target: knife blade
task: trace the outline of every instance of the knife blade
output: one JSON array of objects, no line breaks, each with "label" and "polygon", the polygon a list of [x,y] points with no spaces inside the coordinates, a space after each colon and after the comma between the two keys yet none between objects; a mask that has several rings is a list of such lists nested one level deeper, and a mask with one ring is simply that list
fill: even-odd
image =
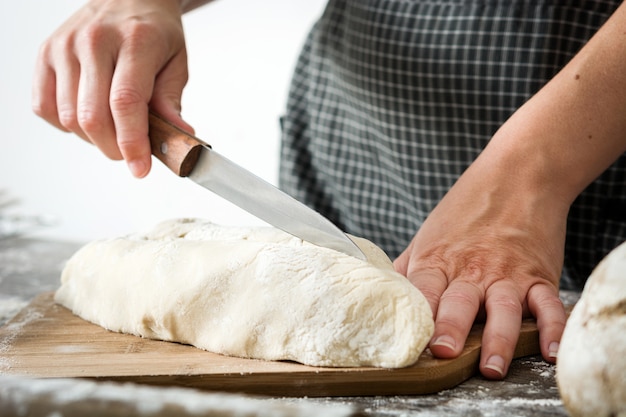
[{"label": "knife blade", "polygon": [[322,215],[245,169],[219,154],[208,144],[181,129],[154,113],[149,114],[149,136],[153,155],[177,175],[191,179],[198,184],[231,202],[273,226],[304,240],[319,246],[330,248],[366,261],[366,256],[352,240],[336,226]]}]

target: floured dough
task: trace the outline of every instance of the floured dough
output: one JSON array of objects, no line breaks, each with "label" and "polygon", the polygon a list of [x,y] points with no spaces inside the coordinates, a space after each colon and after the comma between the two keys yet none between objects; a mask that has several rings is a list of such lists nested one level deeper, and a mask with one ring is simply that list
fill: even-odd
[{"label": "floured dough", "polygon": [[588,279],[580,300],[573,309],[563,334],[557,360],[557,381],[564,404],[572,416],[608,417],[613,416],[626,417],[626,243],[623,243],[606,257],[596,268]]},{"label": "floured dough", "polygon": [[199,220],[175,220],[162,223],[148,233],[90,243],[77,252],[68,262],[62,274],[62,284],[54,299],[83,318],[111,330],[156,339],[186,343],[213,352],[227,355],[268,360],[291,360],[310,365],[348,367],[363,366],[404,367],[415,363],[431,337],[434,327],[430,307],[421,293],[405,278],[394,271],[391,261],[378,247],[363,239],[354,238],[370,261],[365,262],[333,250],[311,245],[274,228],[243,228],[225,227]]}]

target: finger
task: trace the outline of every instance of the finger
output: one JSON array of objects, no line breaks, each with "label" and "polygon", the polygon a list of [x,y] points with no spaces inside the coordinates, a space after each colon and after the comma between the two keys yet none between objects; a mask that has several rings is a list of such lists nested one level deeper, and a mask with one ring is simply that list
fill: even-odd
[{"label": "finger", "polygon": [[435,324],[435,330],[430,345],[430,349],[434,356],[441,358],[453,358],[458,356],[463,349],[465,342],[474,322],[483,297],[479,288],[468,282],[457,279],[450,284],[441,297],[437,313]]},{"label": "finger", "polygon": [[433,314],[433,318],[436,319],[437,317],[440,299],[448,284],[445,276],[441,271],[424,269],[409,269],[406,276],[413,285],[419,289],[426,299],[430,306]]},{"label": "finger", "polygon": [[109,158],[119,160],[122,156],[117,144],[115,128],[109,106],[109,96],[114,63],[111,54],[92,44],[102,37],[92,36],[81,47],[81,71],[77,97],[77,120],[81,129],[89,139],[93,143]]},{"label": "finger", "polygon": [[148,104],[152,95],[154,79],[150,74],[157,74],[151,59],[142,54],[140,47],[131,45],[122,48],[112,80],[109,102],[117,136],[117,144],[133,175],[139,178],[146,176],[150,169],[150,145],[148,137]]},{"label": "finger", "polygon": [[185,131],[194,134],[194,128],[181,118],[181,111],[182,93],[188,79],[187,62],[187,58],[185,49],[172,58],[156,78],[152,98],[150,102],[150,106],[155,112]]},{"label": "finger", "polygon": [[481,358],[479,368],[484,377],[491,379],[502,379],[506,375],[513,356],[521,328],[522,312],[522,301],[513,283],[500,280],[491,285],[487,290],[485,297],[485,306],[487,317],[482,340]]},{"label": "finger", "polygon": [[62,131],[69,131],[59,122],[58,113],[56,102],[56,77],[53,68],[48,64],[47,53],[47,47],[43,46],[40,51],[36,64],[31,97],[32,109],[34,113]]},{"label": "finger", "polygon": [[56,104],[59,123],[67,130],[73,132],[85,140],[90,142],[88,137],[79,126],[76,114],[78,86],[80,75],[80,65],[74,55],[73,51],[67,51],[59,54],[54,66],[56,70]]},{"label": "finger", "polygon": [[540,338],[540,346],[542,354],[545,360],[555,364],[557,356],[560,340],[565,327],[567,317],[562,303],[558,296],[558,290],[550,285],[546,284],[537,284],[530,288],[528,295],[528,303],[531,314],[536,317]]}]

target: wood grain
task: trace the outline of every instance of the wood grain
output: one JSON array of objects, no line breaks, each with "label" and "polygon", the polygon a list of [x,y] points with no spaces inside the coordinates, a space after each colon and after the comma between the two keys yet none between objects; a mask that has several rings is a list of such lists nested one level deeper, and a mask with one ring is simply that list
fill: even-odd
[{"label": "wood grain", "polygon": [[151,146],[152,154],[162,162],[176,174],[182,177],[187,177],[191,172],[197,163],[200,153],[204,146],[209,146],[193,136],[183,131],[169,122],[154,113],[150,113],[149,118],[149,135]]},{"label": "wood grain", "polygon": [[[211,353],[187,345],[144,339],[134,336],[110,332],[73,315],[70,311],[54,303],[52,292],[38,297],[0,330],[0,373],[46,378],[71,377],[116,381],[127,381],[156,385],[193,387],[201,389],[278,396],[345,396],[429,394],[453,387],[477,373],[482,325],[475,326],[469,336],[464,350],[458,358],[447,360],[434,358],[427,349],[415,365],[400,369],[366,368],[330,368],[312,367],[290,362],[275,362],[229,357]],[[528,320],[523,323],[515,356],[520,357],[539,353],[538,333],[534,321]]]}]

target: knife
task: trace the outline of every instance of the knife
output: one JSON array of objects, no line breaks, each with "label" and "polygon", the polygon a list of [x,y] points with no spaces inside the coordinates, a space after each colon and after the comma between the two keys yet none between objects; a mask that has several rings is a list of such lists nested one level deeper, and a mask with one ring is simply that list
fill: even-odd
[{"label": "knife", "polygon": [[267,182],[214,151],[210,145],[182,130],[163,118],[151,112],[149,116],[149,136],[153,155],[180,177],[187,177],[273,226],[301,239],[319,246],[330,248],[366,261],[366,256],[350,238],[325,217]]}]

